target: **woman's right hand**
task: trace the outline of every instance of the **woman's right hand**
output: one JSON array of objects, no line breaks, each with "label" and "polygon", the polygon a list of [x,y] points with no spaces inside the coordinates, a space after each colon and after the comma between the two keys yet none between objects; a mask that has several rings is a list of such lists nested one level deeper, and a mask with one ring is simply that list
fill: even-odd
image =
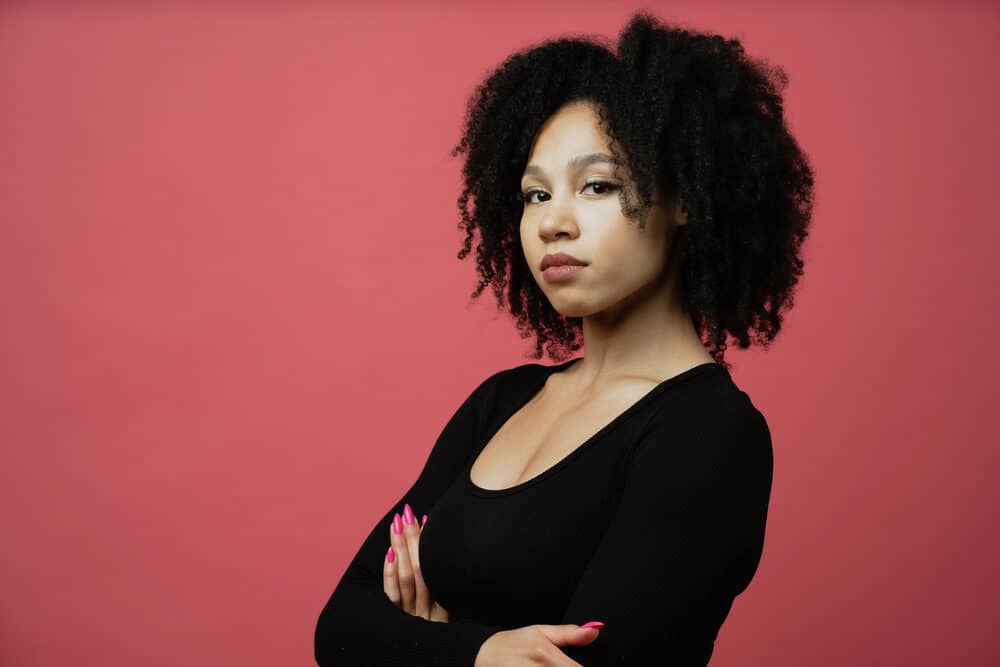
[{"label": "woman's right hand", "polygon": [[587,645],[596,639],[599,634],[599,627],[583,627],[573,624],[553,625],[538,624],[495,633],[482,644],[475,660],[474,667],[516,667],[522,665],[528,666],[583,667],[564,654],[558,647],[567,645],[580,646]]}]

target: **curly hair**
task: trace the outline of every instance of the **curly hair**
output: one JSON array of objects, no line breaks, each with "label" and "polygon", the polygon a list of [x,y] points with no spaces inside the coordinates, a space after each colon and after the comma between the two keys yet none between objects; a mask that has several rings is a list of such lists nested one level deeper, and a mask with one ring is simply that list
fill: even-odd
[{"label": "curly hair", "polygon": [[615,156],[635,186],[621,189],[619,196],[624,216],[640,220],[651,205],[653,192],[679,197],[689,224],[679,227],[675,241],[683,304],[713,360],[729,369],[725,354],[729,334],[745,349],[753,342],[767,348],[780,329],[783,311],[793,304],[793,289],[802,273],[800,250],[812,214],[814,176],[808,160],[785,125],[781,93],[788,83],[784,69],[746,56],[740,41],[672,26],[643,11],[633,15],[618,37],[617,56],[602,36],[575,35],[546,41],[514,53],[488,75],[468,101],[461,140],[451,151],[452,158],[464,152],[463,190],[457,202],[466,236],[458,259],[468,256],[477,231],[476,260],[479,279],[471,300],[491,284],[501,311],[506,301],[522,338],[536,335],[534,358],[540,358],[544,349],[558,362],[582,346],[582,317],[563,317],[553,308],[532,277],[520,245],[519,224],[524,207],[519,183],[535,136],[544,121],[565,104],[579,100],[592,103]]}]

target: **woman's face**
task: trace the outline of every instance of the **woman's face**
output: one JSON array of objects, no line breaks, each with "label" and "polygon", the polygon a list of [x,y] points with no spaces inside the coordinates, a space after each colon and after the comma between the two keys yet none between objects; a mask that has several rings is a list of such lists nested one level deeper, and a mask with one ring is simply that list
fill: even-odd
[{"label": "woman's face", "polygon": [[[535,280],[554,308],[563,316],[582,317],[596,315],[623,303],[645,287],[663,281],[670,242],[677,224],[685,222],[675,205],[667,209],[657,200],[649,212],[644,230],[638,229],[638,222],[624,217],[619,200],[619,189],[633,187],[611,162],[593,156],[603,154],[610,158],[608,137],[600,130],[596,113],[589,103],[574,102],[561,108],[542,125],[534,141],[521,182],[524,206],[520,224],[520,238],[527,263]],[[586,265],[573,270],[542,271],[543,257],[557,253],[567,253]]]}]

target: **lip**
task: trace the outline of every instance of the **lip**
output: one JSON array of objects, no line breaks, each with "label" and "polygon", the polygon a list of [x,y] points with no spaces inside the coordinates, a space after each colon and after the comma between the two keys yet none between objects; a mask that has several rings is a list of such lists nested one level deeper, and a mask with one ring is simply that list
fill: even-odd
[{"label": "lip", "polygon": [[561,282],[569,280],[577,273],[583,270],[586,265],[572,264],[565,264],[561,265],[548,266],[542,273],[544,279],[549,282]]},{"label": "lip", "polygon": [[539,268],[543,273],[548,267],[571,266],[586,266],[587,263],[573,256],[566,253],[558,252],[560,253],[547,254],[543,257]]}]

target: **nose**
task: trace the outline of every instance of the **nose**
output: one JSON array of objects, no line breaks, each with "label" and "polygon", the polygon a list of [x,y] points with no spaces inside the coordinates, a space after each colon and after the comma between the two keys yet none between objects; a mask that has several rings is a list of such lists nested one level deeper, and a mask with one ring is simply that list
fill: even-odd
[{"label": "nose", "polygon": [[563,235],[574,237],[578,234],[578,227],[571,198],[561,199],[553,196],[548,205],[539,223],[539,236],[547,241]]}]

